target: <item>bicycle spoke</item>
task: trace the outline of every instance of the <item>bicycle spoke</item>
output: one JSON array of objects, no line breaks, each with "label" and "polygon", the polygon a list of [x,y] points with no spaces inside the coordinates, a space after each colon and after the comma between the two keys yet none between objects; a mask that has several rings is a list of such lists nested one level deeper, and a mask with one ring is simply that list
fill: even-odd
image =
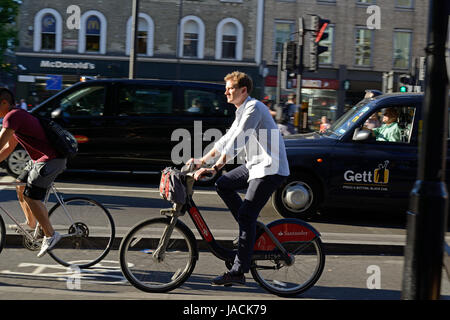
[{"label": "bicycle spoke", "polygon": [[[120,258],[122,271],[127,279],[136,287],[142,290],[150,292],[164,292],[172,289],[180,285],[191,273],[195,265],[194,250],[196,250],[195,243],[185,232],[176,225],[173,230],[164,252],[160,252],[160,239],[169,222],[166,218],[158,218],[146,221],[136,226],[126,235],[121,244],[120,249]],[[161,260],[154,258],[155,251],[158,250]],[[157,236],[153,236],[154,230],[158,230]]]},{"label": "bicycle spoke", "polygon": [[63,265],[68,266],[75,262],[78,267],[85,268],[94,265],[104,258],[111,248],[115,233],[115,228],[114,223],[110,214],[106,209],[96,202],[90,199],[84,198],[73,198],[65,201],[63,206],[58,204],[49,211],[49,217],[50,221],[56,230],[62,235],[73,234],[70,236],[64,237],[49,253],[55,260]]},{"label": "bicycle spoke", "polygon": [[316,282],[323,269],[324,259],[319,238],[315,238],[312,242],[292,242],[283,244],[284,247],[294,259],[292,265],[288,265],[282,260],[280,260],[281,265],[276,261],[258,261],[257,265],[251,269],[254,278],[265,288],[271,292],[279,295],[286,296],[297,294],[304,291]]}]

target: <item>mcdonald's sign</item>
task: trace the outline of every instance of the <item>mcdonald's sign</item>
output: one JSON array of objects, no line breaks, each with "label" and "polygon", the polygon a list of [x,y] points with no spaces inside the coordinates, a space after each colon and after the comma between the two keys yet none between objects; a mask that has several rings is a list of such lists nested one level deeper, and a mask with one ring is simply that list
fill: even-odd
[{"label": "mcdonald's sign", "polygon": [[99,35],[100,33],[100,20],[95,16],[91,16],[87,19],[86,24],[86,34],[91,35]]}]

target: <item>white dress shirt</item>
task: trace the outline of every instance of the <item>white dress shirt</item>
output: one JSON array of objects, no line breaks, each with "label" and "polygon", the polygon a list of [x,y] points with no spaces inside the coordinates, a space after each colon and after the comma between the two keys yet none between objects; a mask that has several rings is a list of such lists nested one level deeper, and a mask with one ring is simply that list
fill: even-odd
[{"label": "white dress shirt", "polygon": [[249,172],[249,181],[253,179],[276,174],[286,176],[290,175],[289,168],[284,141],[280,132],[269,111],[268,107],[258,100],[249,97],[236,109],[236,117],[228,132],[215,143],[214,148],[221,154],[227,154],[227,159],[234,159],[243,148],[245,152],[245,164]]}]

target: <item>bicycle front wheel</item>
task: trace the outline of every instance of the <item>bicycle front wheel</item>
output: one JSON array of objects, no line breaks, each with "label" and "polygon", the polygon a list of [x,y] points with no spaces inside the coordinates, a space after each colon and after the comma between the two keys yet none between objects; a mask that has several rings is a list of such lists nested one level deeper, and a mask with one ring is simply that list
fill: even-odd
[{"label": "bicycle front wheel", "polygon": [[52,250],[48,251],[49,255],[56,261],[65,266],[76,266],[80,268],[87,268],[94,265],[103,259],[108,253],[112,246],[115,235],[115,226],[112,216],[106,208],[96,201],[92,199],[80,197],[65,199],[63,207],[58,202],[49,212],[49,218],[54,230],[61,234],[62,238]]},{"label": "bicycle front wheel", "polygon": [[120,263],[123,274],[132,285],[141,290],[147,292],[166,292],[175,289],[188,279],[194,268],[198,257],[198,252],[194,236],[191,230],[179,221],[175,225],[171,235],[167,242],[166,249],[158,255],[157,250],[161,239],[166,229],[170,224],[170,219],[166,218],[157,218],[144,221],[133,227],[124,238],[120,246]]},{"label": "bicycle front wheel", "polygon": [[305,291],[315,284],[321,275],[325,264],[325,256],[320,238],[317,237],[311,241],[305,242],[284,242],[282,245],[294,259],[293,265],[288,265],[282,260],[260,260],[254,261],[251,271],[253,278],[264,288],[268,291],[279,296],[291,296],[299,294]]},{"label": "bicycle front wheel", "polygon": [[5,244],[6,238],[6,230],[4,222],[1,216],[0,217],[0,254]]}]

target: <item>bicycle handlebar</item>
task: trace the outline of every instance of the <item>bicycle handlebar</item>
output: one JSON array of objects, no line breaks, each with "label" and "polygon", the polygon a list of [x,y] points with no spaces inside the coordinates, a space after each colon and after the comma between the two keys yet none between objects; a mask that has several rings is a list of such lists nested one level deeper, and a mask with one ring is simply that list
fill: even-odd
[{"label": "bicycle handlebar", "polygon": [[[195,170],[195,166],[193,162],[189,163],[191,164],[186,164],[181,168],[181,172],[184,173],[194,173],[201,168]],[[202,175],[204,177],[212,177],[214,174],[208,172]]]}]

